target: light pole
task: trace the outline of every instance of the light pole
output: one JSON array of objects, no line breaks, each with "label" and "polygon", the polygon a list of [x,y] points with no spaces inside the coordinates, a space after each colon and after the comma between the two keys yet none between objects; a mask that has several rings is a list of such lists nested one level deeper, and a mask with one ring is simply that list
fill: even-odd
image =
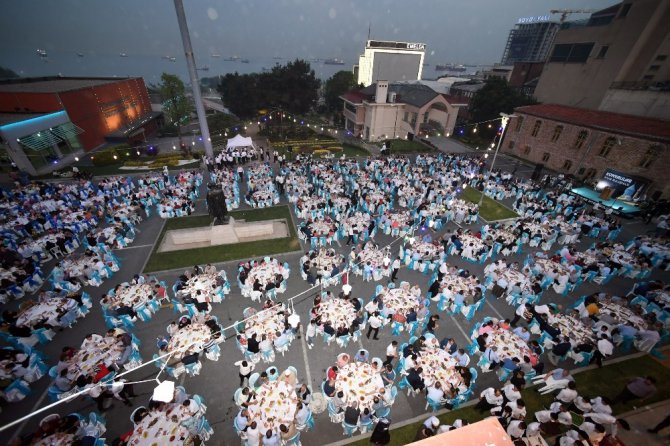
[{"label": "light pole", "polygon": [[175,7],[187,64],[192,88],[193,97],[198,118],[201,135],[202,136],[206,155],[213,158],[213,152],[204,106],[202,100],[198,77],[195,64],[192,47],[184,10],[182,0],[174,0]]},{"label": "light pole", "polygon": [[[504,135],[506,128],[510,118],[516,115],[509,115],[504,113],[500,113],[501,119],[501,126],[502,130],[500,136],[489,170],[489,174],[493,169],[496,161],[497,155],[501,145]],[[481,208],[484,196],[484,192],[482,189],[480,199],[478,204],[478,208]],[[487,180],[489,175],[487,173]]]}]

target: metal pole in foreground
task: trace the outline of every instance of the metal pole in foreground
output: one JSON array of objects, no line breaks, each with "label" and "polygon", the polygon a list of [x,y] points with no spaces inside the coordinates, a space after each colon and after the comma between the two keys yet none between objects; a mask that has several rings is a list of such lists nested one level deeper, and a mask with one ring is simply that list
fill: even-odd
[{"label": "metal pole in foreground", "polygon": [[[490,173],[493,170],[496,160],[499,149],[501,145],[502,139],[503,139],[506,127],[509,120],[512,115],[508,115],[500,112],[501,118],[501,125],[502,129],[498,143],[489,170]],[[481,208],[484,196],[484,191],[482,191],[478,205],[478,208]],[[488,179],[488,174],[487,177]]]},{"label": "metal pole in foreground", "polygon": [[190,80],[192,87],[193,97],[198,118],[201,135],[204,144],[206,156],[213,157],[213,152],[210,135],[200,89],[191,42],[182,0],[174,0],[175,8],[188,68]]}]

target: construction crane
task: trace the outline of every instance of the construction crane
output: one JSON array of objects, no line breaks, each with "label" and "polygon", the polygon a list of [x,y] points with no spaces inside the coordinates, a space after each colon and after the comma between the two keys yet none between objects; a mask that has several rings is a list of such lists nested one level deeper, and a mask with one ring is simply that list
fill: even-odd
[{"label": "construction crane", "polygon": [[551,15],[552,14],[561,14],[560,23],[562,24],[566,19],[568,15],[573,14],[591,13],[596,12],[596,10],[588,9],[557,9],[555,10],[550,10]]}]

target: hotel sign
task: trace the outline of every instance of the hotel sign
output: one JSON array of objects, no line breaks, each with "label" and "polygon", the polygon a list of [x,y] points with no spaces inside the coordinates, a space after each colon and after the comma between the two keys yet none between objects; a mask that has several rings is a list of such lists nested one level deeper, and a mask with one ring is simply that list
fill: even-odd
[{"label": "hotel sign", "polygon": [[367,42],[369,48],[386,48],[390,49],[411,50],[422,51],[426,49],[426,43],[399,42],[393,41],[377,41],[371,40]]},{"label": "hotel sign", "polygon": [[551,19],[550,15],[545,15],[541,16],[534,16],[519,18],[517,22],[517,24],[528,24],[533,23],[550,21]]}]

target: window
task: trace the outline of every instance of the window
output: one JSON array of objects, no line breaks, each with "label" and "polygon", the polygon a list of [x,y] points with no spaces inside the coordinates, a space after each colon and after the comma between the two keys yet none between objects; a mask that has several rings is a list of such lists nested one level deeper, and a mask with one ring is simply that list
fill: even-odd
[{"label": "window", "polygon": [[584,175],[584,180],[587,180],[593,178],[596,174],[597,173],[596,169],[592,168],[589,168],[586,172],[585,177]]},{"label": "window", "polygon": [[658,71],[660,69],[660,65],[652,65],[649,67],[649,71]]},{"label": "window", "polygon": [[557,125],[556,127],[555,125],[553,136],[552,134],[551,142],[557,142],[563,130],[563,126],[561,125]]},{"label": "window", "polygon": [[581,149],[588,135],[588,131],[583,130],[578,133],[578,134],[574,144],[574,148],[577,149]]},{"label": "window", "polygon": [[639,167],[643,168],[647,168],[651,166],[659,157],[664,148],[658,145],[651,145],[645,153],[638,164]]},{"label": "window", "polygon": [[586,62],[594,46],[594,42],[590,42],[588,43],[564,44],[556,44],[550,58],[550,62],[581,63]]},{"label": "window", "polygon": [[550,153],[546,152],[545,151],[542,157],[542,161],[545,162],[547,162],[548,161],[550,157]]},{"label": "window", "polygon": [[627,3],[622,6],[620,12],[618,16],[618,18],[623,18],[627,16],[632,6],[632,4],[631,3]]},{"label": "window", "polygon": [[405,111],[404,114],[404,118],[402,119],[406,122],[409,122],[409,112]]},{"label": "window", "polygon": [[515,141],[511,140],[513,141],[509,141],[508,146],[509,149],[514,149],[515,145]]},{"label": "window", "polygon": [[529,155],[531,151],[531,147],[528,145],[526,145],[524,149],[524,155]]},{"label": "window", "polygon": [[667,59],[667,55],[657,55],[655,59],[657,61],[665,61]]},{"label": "window", "polygon": [[538,134],[541,127],[542,122],[540,120],[536,120],[531,134],[535,138]]},{"label": "window", "polygon": [[519,117],[515,119],[517,119],[515,131],[518,132],[520,131],[524,121],[524,119],[523,117]]},{"label": "window", "polygon": [[582,167],[578,170],[577,175],[581,175],[585,172],[585,168],[583,167]]},{"label": "window", "polygon": [[427,112],[425,112],[423,116],[423,123],[426,124],[428,123],[429,117],[429,113]]},{"label": "window", "polygon": [[598,156],[605,158],[607,158],[611,150],[614,146],[616,142],[616,138],[612,137],[608,137],[603,143],[603,144],[599,153]]},{"label": "window", "polygon": [[563,165],[563,169],[567,171],[569,171],[571,169],[572,165],[572,161],[570,160],[566,160]]},{"label": "window", "polygon": [[602,46],[601,46],[597,56],[596,57],[600,59],[604,58],[609,48],[609,46],[608,45],[604,45]]}]

